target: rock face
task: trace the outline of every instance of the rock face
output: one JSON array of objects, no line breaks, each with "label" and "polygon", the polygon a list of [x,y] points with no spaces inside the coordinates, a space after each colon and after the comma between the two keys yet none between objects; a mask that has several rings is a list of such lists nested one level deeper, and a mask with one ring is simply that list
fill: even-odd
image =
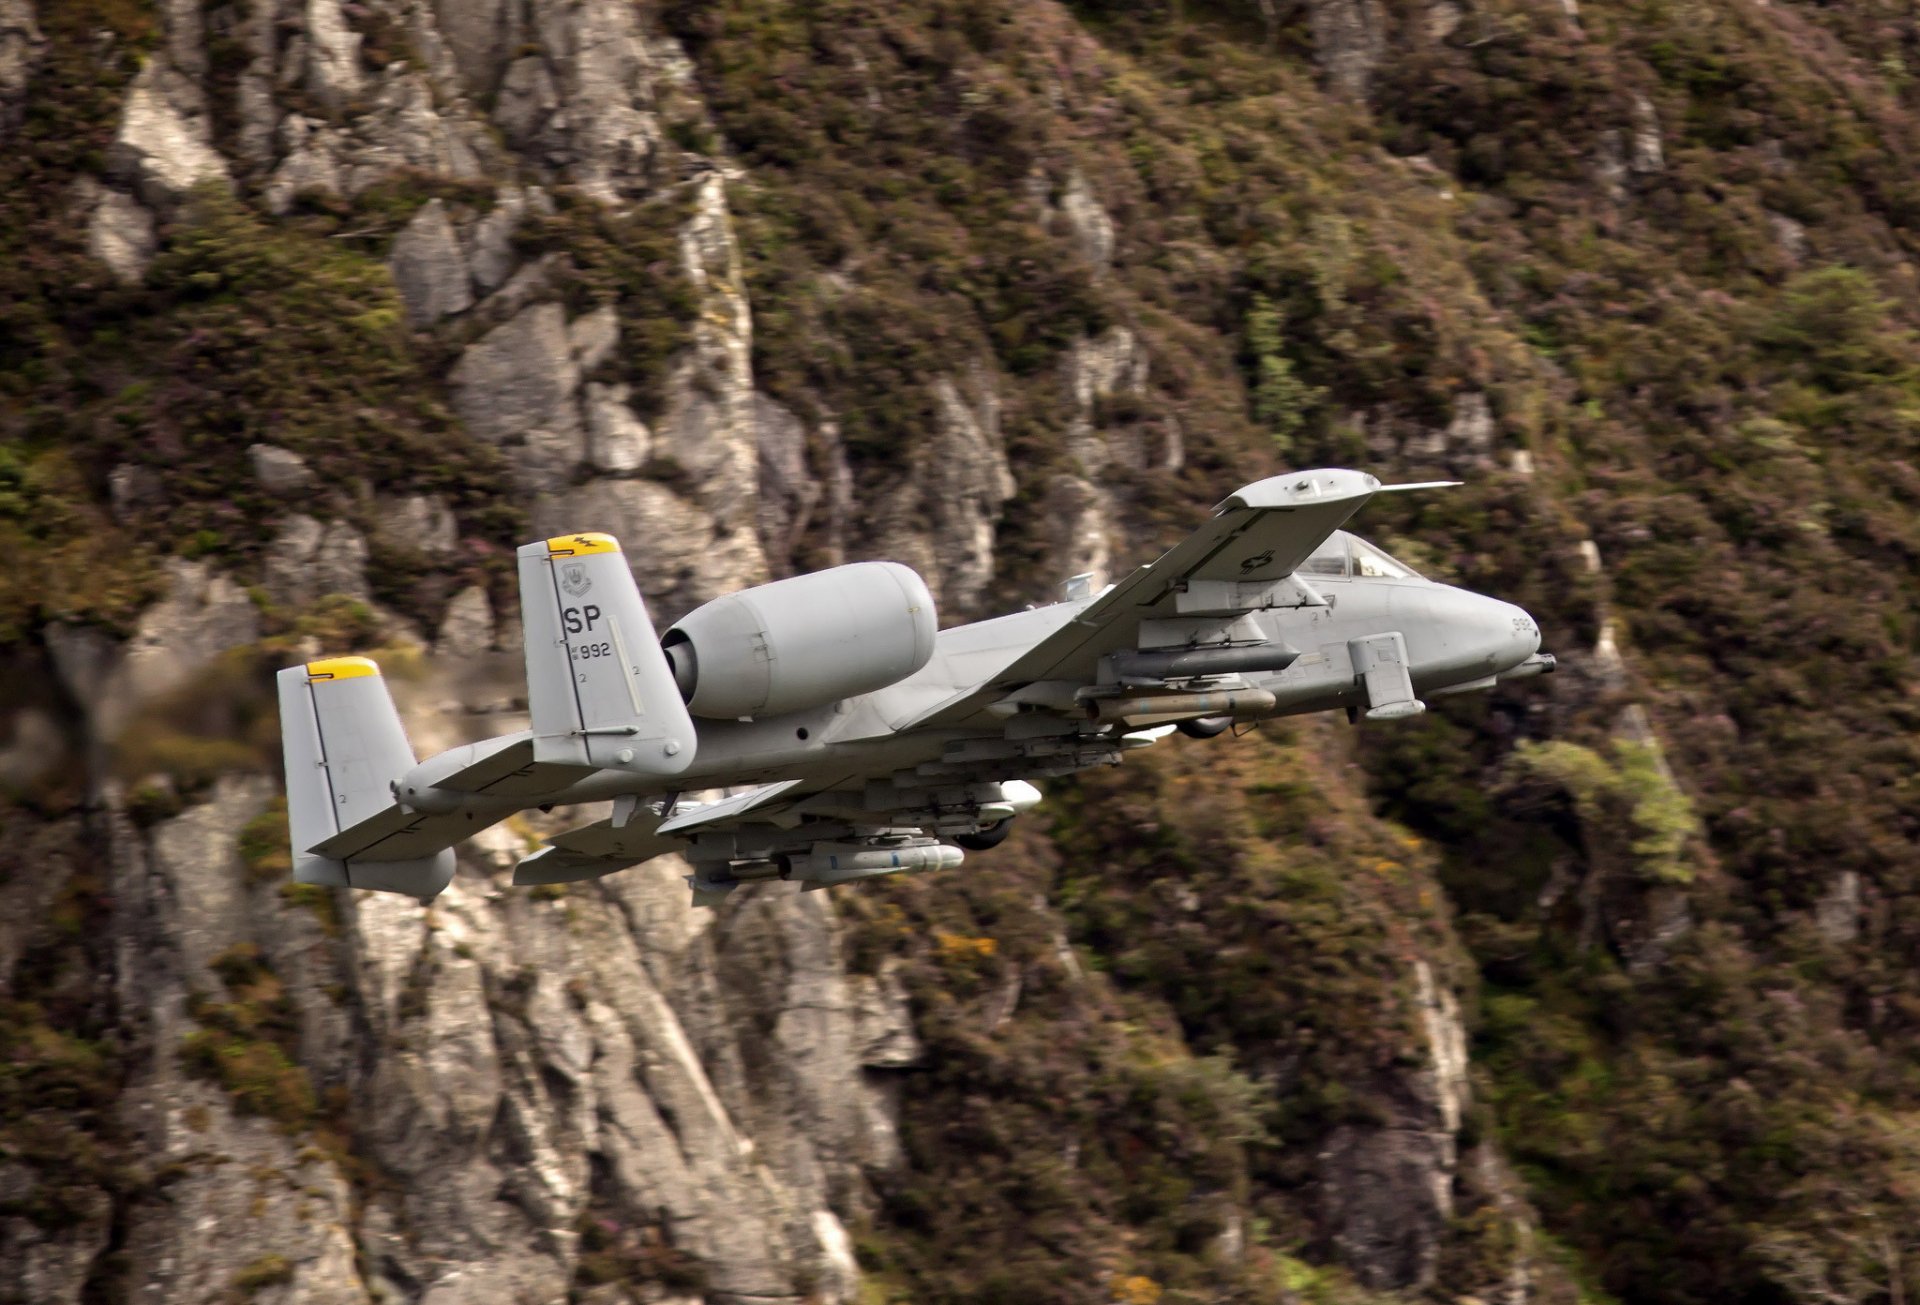
[{"label": "rock face", "polygon": [[1015,490],[999,426],[999,401],[991,374],[982,366],[966,379],[965,389],[952,377],[938,377],[932,385],[937,427],[916,458],[915,473],[884,511],[891,524],[882,537],[881,551],[920,569],[945,614],[960,615],[972,612],[993,575],[995,529],[1003,506]]},{"label": "rock face", "polygon": [[1373,74],[1386,49],[1385,13],[1375,0],[1314,0],[1307,6],[1316,59],[1323,69],[1330,90],[1343,97],[1364,101],[1370,88]]},{"label": "rock face", "polygon": [[142,707],[188,687],[224,651],[253,642],[259,634],[258,611],[243,588],[205,564],[176,560],[168,566],[167,595],[143,614],[131,639],[123,644],[90,627],[53,626],[45,636],[57,673],[68,691],[87,713],[90,738],[101,743],[113,741]]},{"label": "rock face", "polygon": [[[335,595],[366,605],[390,632],[389,571],[431,572],[437,585],[414,612],[455,684],[394,681],[420,751],[452,730],[433,695],[466,712],[515,710],[492,671],[518,657],[518,623],[466,488],[447,477],[391,493],[291,437],[245,447],[240,489],[275,512],[245,576],[178,559],[164,564],[164,595],[118,636],[75,622],[46,629],[47,658],[84,719],[94,803],[62,836],[99,851],[105,964],[96,979],[127,1035],[114,1125],[144,1166],[124,1192],[75,1196],[59,1228],[13,1216],[45,1178],[0,1155],[0,1303],[114,1299],[107,1279],[138,1284],[139,1301],[521,1303],[579,1300],[771,1305],[855,1300],[861,1288],[850,1229],[874,1220],[888,1175],[903,1165],[901,1085],[929,1061],[897,957],[855,975],[835,898],[778,884],[743,890],[715,913],[688,911],[683,865],[671,859],[562,893],[507,889],[535,826],[511,821],[462,846],[460,877],[434,904],[286,884],[273,820],[276,780],[255,768],[127,793],[102,758],[154,708],[193,698],[230,652],[263,639],[292,661],[317,646],[298,619]],[[366,226],[340,232],[386,262],[409,330],[465,434],[499,452],[529,538],[594,528],[618,535],[657,620],[812,562],[890,555],[922,570],[950,621],[984,614],[1004,576],[998,546],[1017,481],[1001,410],[1018,378],[986,352],[914,380],[933,417],[902,473],[862,502],[832,415],[755,372],[755,313],[734,213],[746,193],[719,145],[711,159],[672,145],[707,125],[685,56],[628,0],[279,0],[235,7],[166,0],[158,44],[127,92],[103,173],[74,191],[88,247],[119,282],[139,283],[197,187],[225,184],[267,215],[369,202]],[[1342,1259],[1369,1286],[1427,1287],[1449,1219],[1466,1082],[1460,1014],[1423,960],[1412,1014],[1432,1063],[1370,1085],[1389,1106],[1380,1126],[1346,1125],[1324,1141],[1319,1215]],[[1065,423],[1065,456],[1031,484],[1053,533],[1033,546],[1058,573],[1102,572],[1142,551],[1126,534],[1127,484],[1181,469],[1179,428],[1151,436],[1124,415],[1177,360],[1152,358],[1136,324],[1090,327],[1037,382]],[[648,361],[629,304],[528,234],[585,203],[628,211],[668,202],[685,215],[661,264],[692,289],[670,351]],[[1079,279],[1113,291],[1128,267],[1116,220],[1125,194],[1065,166],[1039,176],[1033,208]],[[1314,39],[1333,86],[1363,98],[1384,39],[1374,0],[1326,0],[1311,7]],[[30,950],[28,931],[4,926],[54,912],[78,864],[33,847],[47,878],[0,876],[0,978]],[[7,130],[42,44],[28,0],[0,0],[0,133]],[[55,716],[21,709],[0,744],[0,783],[38,780]],[[116,514],[127,520],[169,502],[170,482],[129,460],[107,475]],[[1484,458],[1495,432],[1486,396],[1463,394],[1443,444]],[[1838,942],[1861,908],[1856,884],[1820,907],[1821,927]],[[1639,117],[1622,173],[1658,163],[1657,125]],[[985,1038],[1008,1024],[1028,982],[1015,972]],[[1056,946],[1076,984],[1088,982],[1061,932]],[[1237,1261],[1243,1232],[1218,1238]]]},{"label": "rock face", "polygon": [[116,280],[124,284],[133,284],[142,280],[157,247],[153,215],[137,200],[122,192],[93,185],[87,227],[88,249],[112,271]]},{"label": "rock face", "polygon": [[430,325],[439,318],[464,311],[474,303],[469,270],[442,202],[436,199],[423,206],[395,242],[389,259],[395,282],[406,304],[409,323],[415,326]]},{"label": "rock face", "polygon": [[[710,924],[687,913],[679,866],[663,865],[557,901],[496,892],[519,841],[504,832],[483,840],[435,908],[378,896],[316,899],[310,909],[286,909],[277,884],[250,874],[234,850],[241,830],[273,793],[265,780],[223,780],[207,802],[143,834],[118,815],[108,817],[118,952],[114,982],[142,1048],[120,1111],[148,1155],[177,1172],[164,1191],[126,1210],[124,1256],[151,1299],[200,1303],[250,1283],[286,1287],[292,1300],[542,1301],[565,1298],[579,1260],[581,1225],[704,1265],[708,1301],[800,1301],[810,1281],[825,1300],[847,1299],[851,1289],[841,1216],[861,1210],[870,1177],[899,1160],[883,1075],[918,1055],[900,994],[886,980],[846,975],[831,899],[782,887],[749,895]],[[389,1179],[356,1201],[336,1143],[318,1143],[316,1097],[275,1121],[248,1114],[180,1054],[204,1028],[188,993],[218,991],[238,955],[294,996],[292,1046],[317,1092],[340,1102],[333,1130]],[[41,1251],[1,1228],[48,1282],[61,1280],[63,1257],[90,1260],[89,1243]]]},{"label": "rock face", "polygon": [[1393,1118],[1384,1126],[1343,1125],[1332,1134],[1320,1156],[1324,1215],[1343,1259],[1363,1284],[1375,1288],[1425,1287],[1433,1281],[1441,1240],[1454,1211],[1453,1184],[1457,1161],[1456,1137],[1469,1096],[1465,1031],[1452,992],[1436,985],[1431,968],[1423,959],[1413,966],[1415,1008],[1431,1062],[1426,1073],[1397,1081],[1391,1094]]},{"label": "rock face", "polygon": [[212,148],[203,92],[197,84],[162,60],[153,60],[142,70],[129,90],[119,130],[112,146],[113,165],[146,203],[157,206],[177,203],[198,184],[227,181],[229,173],[224,159]]},{"label": "rock face", "polygon": [[0,0],[0,137],[18,125],[24,96],[35,63],[44,45],[31,0]]},{"label": "rock face", "polygon": [[304,606],[331,593],[364,600],[369,594],[365,571],[368,551],[366,541],[352,526],[342,521],[325,525],[311,517],[297,515],[288,519],[269,549],[262,568],[264,586],[277,601],[292,607]]}]

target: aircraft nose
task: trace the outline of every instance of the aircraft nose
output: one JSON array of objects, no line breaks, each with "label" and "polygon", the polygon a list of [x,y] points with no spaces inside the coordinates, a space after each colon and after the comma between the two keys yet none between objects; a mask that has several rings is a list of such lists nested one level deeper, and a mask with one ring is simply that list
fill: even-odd
[{"label": "aircraft nose", "polygon": [[1522,664],[1539,650],[1541,640],[1538,624],[1524,609],[1509,603],[1495,602],[1499,614],[1493,619],[1502,646],[1498,656],[1501,672]]}]

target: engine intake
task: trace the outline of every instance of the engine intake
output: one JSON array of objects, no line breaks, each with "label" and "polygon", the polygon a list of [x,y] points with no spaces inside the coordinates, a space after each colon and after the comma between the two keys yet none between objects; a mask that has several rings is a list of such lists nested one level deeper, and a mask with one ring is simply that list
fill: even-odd
[{"label": "engine intake", "polygon": [[867,561],[786,579],[719,598],[695,610],[672,627],[661,640],[689,711],[707,718],[741,718],[803,710],[883,688],[919,671],[931,658],[938,625],[933,600],[919,574],[899,563]]}]

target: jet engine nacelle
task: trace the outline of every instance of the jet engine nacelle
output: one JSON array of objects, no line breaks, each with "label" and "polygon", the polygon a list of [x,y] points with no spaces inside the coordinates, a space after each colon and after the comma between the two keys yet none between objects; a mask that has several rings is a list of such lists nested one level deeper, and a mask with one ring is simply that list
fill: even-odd
[{"label": "jet engine nacelle", "polygon": [[693,714],[711,718],[743,718],[812,708],[891,685],[923,668],[934,653],[937,619],[931,594],[917,572],[896,562],[864,562],[786,579],[721,597],[695,610],[672,627],[662,640],[686,705]]}]

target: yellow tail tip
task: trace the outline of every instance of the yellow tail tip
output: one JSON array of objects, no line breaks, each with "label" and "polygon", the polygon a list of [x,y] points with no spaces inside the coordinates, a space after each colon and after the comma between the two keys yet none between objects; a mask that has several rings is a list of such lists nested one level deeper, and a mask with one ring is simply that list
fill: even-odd
[{"label": "yellow tail tip", "polygon": [[366,657],[348,656],[320,660],[306,664],[306,670],[309,681],[337,680],[370,676],[380,677],[379,667],[374,661]]},{"label": "yellow tail tip", "polygon": [[549,554],[578,556],[620,552],[620,547],[616,539],[609,534],[591,532],[555,537],[545,541]]}]

